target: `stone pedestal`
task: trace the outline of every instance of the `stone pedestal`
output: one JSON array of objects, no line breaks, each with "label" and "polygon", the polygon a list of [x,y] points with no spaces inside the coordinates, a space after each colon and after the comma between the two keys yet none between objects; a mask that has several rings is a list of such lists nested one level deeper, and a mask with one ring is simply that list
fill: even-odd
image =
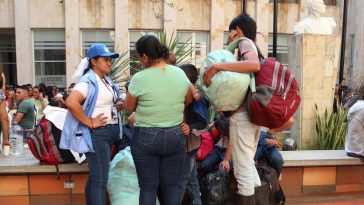
[{"label": "stone pedestal", "polygon": [[321,116],[327,108],[330,113],[332,111],[335,86],[337,78],[339,59],[340,37],[319,35],[306,35],[296,35],[291,37],[289,45],[289,68],[296,77],[301,89],[301,105],[294,117],[296,121],[295,125],[291,129],[292,136],[297,142],[300,148],[302,149],[317,148],[317,139],[315,131],[316,116],[315,103]]}]

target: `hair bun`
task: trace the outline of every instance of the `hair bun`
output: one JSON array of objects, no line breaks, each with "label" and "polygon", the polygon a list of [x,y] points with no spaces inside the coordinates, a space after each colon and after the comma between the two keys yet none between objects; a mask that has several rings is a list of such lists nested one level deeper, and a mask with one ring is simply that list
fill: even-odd
[{"label": "hair bun", "polygon": [[168,48],[164,45],[160,45],[160,48],[159,46],[158,51],[163,58],[167,58],[169,56],[169,52]]}]

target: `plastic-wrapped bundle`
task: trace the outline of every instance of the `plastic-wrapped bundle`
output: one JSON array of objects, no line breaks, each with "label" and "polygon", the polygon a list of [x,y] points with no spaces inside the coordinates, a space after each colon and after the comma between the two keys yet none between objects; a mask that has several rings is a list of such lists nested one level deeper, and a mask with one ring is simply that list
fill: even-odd
[{"label": "plastic-wrapped bundle", "polygon": [[[246,73],[241,73],[226,71],[219,71],[212,77],[210,86],[208,87],[202,84],[202,88],[211,103],[215,105],[216,109],[222,111],[232,111],[238,109],[242,103],[245,97],[249,87],[250,81],[250,75]],[[224,50],[217,50],[209,53],[206,58],[203,62],[200,71],[200,81],[203,82],[203,74],[206,68],[211,65],[218,63],[227,62],[235,62],[237,61],[234,55],[230,51]]]},{"label": "plastic-wrapped bundle", "polygon": [[[116,154],[114,158],[110,163],[109,178],[107,187],[110,201],[112,205],[126,205],[124,204],[133,205],[139,205],[139,193],[140,191],[135,167],[133,159],[131,153],[130,147],[129,146],[122,150],[117,154]],[[157,201],[156,205],[159,205],[159,202]]]}]

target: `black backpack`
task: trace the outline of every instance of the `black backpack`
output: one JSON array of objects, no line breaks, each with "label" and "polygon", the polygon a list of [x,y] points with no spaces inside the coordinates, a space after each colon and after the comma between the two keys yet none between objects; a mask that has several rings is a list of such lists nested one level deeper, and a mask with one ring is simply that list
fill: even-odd
[{"label": "black backpack", "polygon": [[[264,160],[258,160],[256,164],[256,168],[257,170],[262,183],[266,183],[268,184],[270,189],[269,194],[269,203],[267,204],[271,205],[284,204],[286,200],[285,195],[279,183],[279,178],[278,180],[277,172],[272,167],[268,166],[267,162]],[[265,198],[264,196],[262,197],[256,196],[256,198]],[[263,192],[262,192],[262,194],[268,194]]]}]

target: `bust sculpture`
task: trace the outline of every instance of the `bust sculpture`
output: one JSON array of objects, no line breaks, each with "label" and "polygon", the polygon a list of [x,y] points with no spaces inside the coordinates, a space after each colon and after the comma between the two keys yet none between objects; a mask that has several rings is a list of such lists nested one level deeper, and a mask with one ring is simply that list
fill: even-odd
[{"label": "bust sculpture", "polygon": [[309,12],[308,17],[299,22],[295,23],[293,30],[295,34],[311,34],[328,35],[332,35],[333,31],[333,30],[336,26],[336,24],[333,18],[331,17],[322,17],[323,13],[324,15],[326,11],[326,6],[323,1],[324,0],[308,0],[308,8]]}]

